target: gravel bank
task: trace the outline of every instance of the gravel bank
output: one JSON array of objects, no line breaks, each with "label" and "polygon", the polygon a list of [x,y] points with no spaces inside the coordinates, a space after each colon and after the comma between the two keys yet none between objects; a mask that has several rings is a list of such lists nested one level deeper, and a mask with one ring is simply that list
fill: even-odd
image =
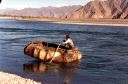
[{"label": "gravel bank", "polygon": [[36,82],[30,79],[23,78],[21,77],[16,75],[3,72],[0,72],[0,84],[42,84],[40,82]]}]

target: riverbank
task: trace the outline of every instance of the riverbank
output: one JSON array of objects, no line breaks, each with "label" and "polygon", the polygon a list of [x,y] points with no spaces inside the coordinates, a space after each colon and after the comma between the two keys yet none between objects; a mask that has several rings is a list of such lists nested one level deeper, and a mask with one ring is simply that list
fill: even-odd
[{"label": "riverbank", "polygon": [[73,19],[75,20],[71,19],[64,19],[60,18],[62,19],[58,18],[44,18],[30,17],[32,18],[24,17],[26,18],[20,17],[0,17],[0,19],[8,19],[17,20],[21,20],[36,21],[46,21],[50,23],[65,24],[71,24],[86,25],[92,25],[107,26],[128,26],[128,19],[87,19],[77,20]]},{"label": "riverbank", "polygon": [[95,22],[76,22],[70,21],[72,22],[68,21],[59,21],[61,22],[55,21],[57,22],[51,22],[51,23],[64,24],[72,24],[85,25],[91,25],[104,26],[128,26],[128,22],[127,24],[122,23],[124,24],[118,23],[109,23],[105,22],[107,23],[103,22],[105,23]]},{"label": "riverbank", "polygon": [[33,81],[34,80],[23,78],[21,77],[16,75],[3,72],[0,71],[0,84],[41,84],[41,83]]}]

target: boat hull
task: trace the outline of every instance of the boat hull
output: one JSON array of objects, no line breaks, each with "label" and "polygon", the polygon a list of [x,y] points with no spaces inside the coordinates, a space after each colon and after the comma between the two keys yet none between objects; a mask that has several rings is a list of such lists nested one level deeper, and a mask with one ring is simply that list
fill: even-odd
[{"label": "boat hull", "polygon": [[29,56],[39,59],[45,62],[48,62],[52,60],[52,62],[57,62],[57,63],[61,62],[59,63],[66,62],[70,62],[79,61],[82,57],[82,56],[79,50],[75,49],[68,49],[65,47],[61,45],[60,47],[59,45],[45,42],[32,42],[28,44],[27,44],[24,49],[24,53]]}]

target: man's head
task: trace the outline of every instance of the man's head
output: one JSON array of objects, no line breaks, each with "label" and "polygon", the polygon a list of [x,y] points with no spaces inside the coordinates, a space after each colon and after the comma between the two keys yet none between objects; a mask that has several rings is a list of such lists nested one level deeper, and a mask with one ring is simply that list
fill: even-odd
[{"label": "man's head", "polygon": [[67,33],[66,38],[66,39],[70,38],[70,37]]}]

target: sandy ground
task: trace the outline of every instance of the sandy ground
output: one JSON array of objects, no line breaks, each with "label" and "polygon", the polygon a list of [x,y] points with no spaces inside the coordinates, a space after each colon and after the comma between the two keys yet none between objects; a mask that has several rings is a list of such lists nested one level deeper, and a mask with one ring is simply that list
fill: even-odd
[{"label": "sandy ground", "polygon": [[52,23],[65,24],[72,24],[85,25],[93,25],[106,26],[128,26],[128,24],[120,24],[110,23],[106,24],[108,23],[90,23],[84,22],[86,23],[82,22],[71,22],[65,21],[62,21],[58,22],[50,22]]},{"label": "sandy ground", "polygon": [[46,21],[51,23],[66,24],[72,24],[87,25],[92,25],[107,26],[128,26],[128,19],[92,19],[78,20],[63,19],[51,18],[29,18],[15,17],[0,17],[0,19],[6,19],[17,20],[21,20],[36,21]]},{"label": "sandy ground", "polygon": [[16,75],[3,72],[0,72],[0,84],[42,84],[40,82],[36,82],[30,79],[23,78],[21,77]]}]

